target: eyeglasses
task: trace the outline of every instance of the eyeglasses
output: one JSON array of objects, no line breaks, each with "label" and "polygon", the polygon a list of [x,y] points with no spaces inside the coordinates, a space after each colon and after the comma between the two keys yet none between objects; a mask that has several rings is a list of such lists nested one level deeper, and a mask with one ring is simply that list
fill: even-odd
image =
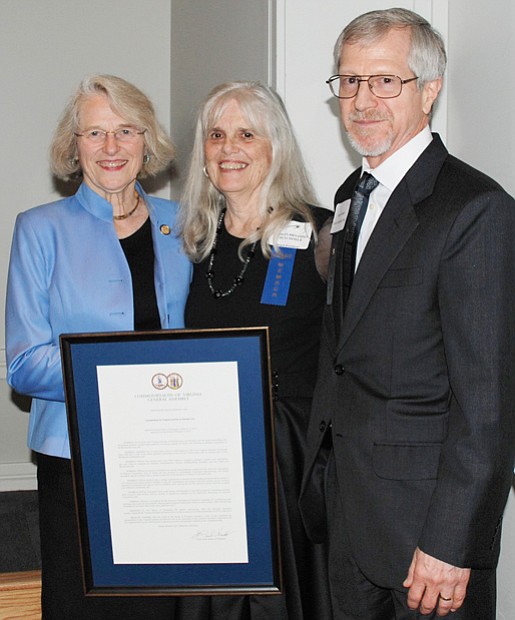
[{"label": "eyeglasses", "polygon": [[344,75],[332,75],[326,82],[329,86],[333,95],[341,99],[347,99],[355,97],[357,95],[361,82],[367,82],[371,91],[376,97],[384,99],[393,98],[397,97],[401,94],[403,85],[418,79],[418,77],[414,77],[402,80],[399,76],[393,75],[376,75],[366,76]]},{"label": "eyeglasses", "polygon": [[123,127],[113,131],[108,131],[96,128],[88,129],[78,133],[74,133],[75,136],[82,137],[91,144],[96,145],[104,144],[107,139],[107,134],[113,134],[117,142],[122,143],[135,143],[139,138],[139,136],[144,134],[145,130],[141,131],[134,127],[127,126],[129,127]]}]

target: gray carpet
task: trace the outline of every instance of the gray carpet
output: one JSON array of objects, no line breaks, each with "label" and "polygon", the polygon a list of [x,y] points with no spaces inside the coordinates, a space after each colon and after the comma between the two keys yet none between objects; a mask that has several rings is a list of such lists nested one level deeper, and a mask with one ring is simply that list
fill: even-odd
[{"label": "gray carpet", "polygon": [[18,491],[16,492],[0,492],[0,572],[11,572],[37,570],[41,565],[40,554],[38,520],[37,491]]}]

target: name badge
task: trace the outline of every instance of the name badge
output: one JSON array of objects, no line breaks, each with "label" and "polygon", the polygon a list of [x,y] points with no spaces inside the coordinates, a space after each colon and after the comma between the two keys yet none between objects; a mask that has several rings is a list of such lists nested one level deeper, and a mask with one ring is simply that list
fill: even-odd
[{"label": "name badge", "polygon": [[272,253],[269,263],[261,299],[261,304],[285,306],[287,302],[292,276],[296,252],[296,248],[291,248],[279,247],[280,254]]},{"label": "name badge", "polygon": [[279,235],[274,239],[272,244],[284,248],[291,248],[304,250],[308,248],[312,234],[312,227],[310,223],[304,222],[290,221],[283,229]]},{"label": "name badge", "polygon": [[331,228],[330,233],[333,234],[340,231],[344,228],[350,208],[350,204],[351,200],[347,199],[341,203],[336,204],[335,213],[332,224]]}]

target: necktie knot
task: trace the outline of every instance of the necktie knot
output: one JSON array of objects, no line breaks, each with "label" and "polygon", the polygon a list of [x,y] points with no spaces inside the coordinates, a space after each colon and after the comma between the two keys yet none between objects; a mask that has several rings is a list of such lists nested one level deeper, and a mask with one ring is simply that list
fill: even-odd
[{"label": "necktie knot", "polygon": [[356,187],[352,197],[348,219],[348,226],[349,238],[353,239],[358,222],[362,220],[367,207],[370,194],[376,188],[379,183],[378,180],[367,172],[364,172]]},{"label": "necktie knot", "polygon": [[357,242],[362,222],[364,218],[367,208],[370,194],[379,184],[378,180],[365,171],[360,179],[353,194],[347,219],[345,240],[343,250],[342,308],[346,308],[345,307],[354,276],[356,256]]},{"label": "necktie knot", "polygon": [[376,188],[379,182],[376,178],[367,172],[364,172],[355,190],[359,192],[365,196],[369,196],[372,191]]}]

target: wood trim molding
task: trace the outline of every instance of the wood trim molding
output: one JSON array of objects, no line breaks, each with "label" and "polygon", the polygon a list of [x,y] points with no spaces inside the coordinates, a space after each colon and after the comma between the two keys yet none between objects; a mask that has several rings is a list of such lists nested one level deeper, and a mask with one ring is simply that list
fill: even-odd
[{"label": "wood trim molding", "polygon": [[41,620],[41,571],[27,571],[29,572],[5,573],[0,573],[0,619],[3,620]]}]

